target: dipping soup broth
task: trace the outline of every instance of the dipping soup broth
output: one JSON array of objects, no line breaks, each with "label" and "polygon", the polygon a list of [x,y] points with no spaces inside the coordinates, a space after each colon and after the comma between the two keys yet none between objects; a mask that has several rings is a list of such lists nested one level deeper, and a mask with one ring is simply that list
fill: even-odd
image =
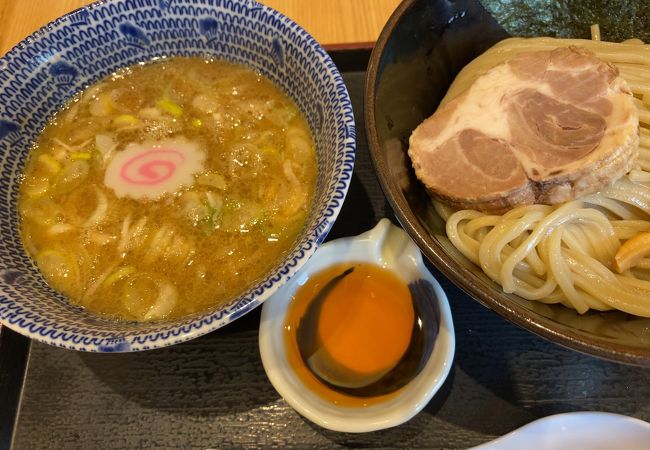
[{"label": "dipping soup broth", "polygon": [[191,314],[228,302],[268,274],[293,245],[303,227],[314,195],[317,171],[315,146],[306,121],[295,104],[274,84],[252,69],[227,62],[187,58],[171,58],[123,69],[74,97],[48,124],[36,144],[26,166],[20,192],[19,205],[22,243],[51,286],[91,312],[120,319],[141,321],[169,319]]}]

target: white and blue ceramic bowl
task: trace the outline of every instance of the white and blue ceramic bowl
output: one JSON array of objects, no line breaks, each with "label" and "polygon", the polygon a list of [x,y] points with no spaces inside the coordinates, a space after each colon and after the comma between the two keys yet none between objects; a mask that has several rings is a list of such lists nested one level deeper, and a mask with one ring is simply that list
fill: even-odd
[{"label": "white and blue ceramic bowl", "polygon": [[[310,35],[285,16],[252,0],[117,0],[101,1],[56,20],[22,41],[0,60],[0,323],[40,342],[77,350],[102,352],[147,350],[186,341],[226,325],[259,305],[289,279],[309,258],[324,239],[336,218],[347,192],[354,164],[355,132],[351,103],[342,78],[328,55]],[[24,251],[19,237],[16,205],[22,169],[32,144],[51,116],[76,92],[121,67],[163,56],[209,56],[246,64],[258,70],[278,85],[294,99],[307,118],[317,145],[319,171],[316,195],[305,229],[289,254],[266,278],[237,298],[220,308],[174,321],[155,323],[116,322],[92,315],[69,303],[66,298],[49,287]]]}]

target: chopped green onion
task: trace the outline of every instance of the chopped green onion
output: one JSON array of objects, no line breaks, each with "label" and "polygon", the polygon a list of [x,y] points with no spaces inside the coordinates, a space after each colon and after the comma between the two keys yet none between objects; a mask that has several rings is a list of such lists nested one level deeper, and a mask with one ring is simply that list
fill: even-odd
[{"label": "chopped green onion", "polygon": [[156,102],[156,106],[163,111],[177,118],[181,117],[183,113],[182,107],[175,103],[167,99],[163,99]]},{"label": "chopped green onion", "polygon": [[76,160],[88,160],[91,158],[91,154],[88,152],[74,152],[72,153],[71,154],[71,158],[73,161]]},{"label": "chopped green onion", "polygon": [[62,167],[59,161],[54,158],[48,154],[43,154],[39,155],[38,160],[52,173],[58,173]]},{"label": "chopped green onion", "polygon": [[117,128],[121,128],[130,127],[136,126],[140,124],[140,120],[133,115],[128,114],[124,114],[116,117],[112,122],[113,126]]},{"label": "chopped green onion", "polygon": [[114,284],[118,281],[134,273],[136,269],[132,266],[127,266],[119,269],[105,279],[103,283],[106,286],[110,286]]}]

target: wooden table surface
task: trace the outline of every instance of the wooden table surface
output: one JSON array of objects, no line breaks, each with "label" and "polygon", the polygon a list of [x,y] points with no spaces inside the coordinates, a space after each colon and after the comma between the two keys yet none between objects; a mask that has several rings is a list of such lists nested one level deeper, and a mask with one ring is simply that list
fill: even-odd
[{"label": "wooden table surface", "polygon": [[[401,1],[399,0],[262,0],[261,2],[283,13],[294,20],[314,36],[317,41],[326,46],[348,44],[371,43],[375,41],[390,15]],[[21,40],[50,21],[68,12],[92,2],[92,0],[0,0],[0,55],[3,55]]]}]

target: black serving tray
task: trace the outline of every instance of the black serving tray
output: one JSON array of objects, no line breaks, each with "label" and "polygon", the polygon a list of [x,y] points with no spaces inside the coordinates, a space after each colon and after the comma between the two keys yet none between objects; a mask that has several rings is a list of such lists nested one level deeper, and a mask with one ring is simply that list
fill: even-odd
[{"label": "black serving tray", "polygon": [[[376,447],[389,448],[467,448],[495,438],[536,419],[556,413],[593,410],[624,414],[650,421],[650,370],[621,365],[570,351],[512,325],[468,297],[435,270],[431,269],[447,292],[454,317],[457,345],[455,364],[443,387],[421,413],[401,427],[359,435],[327,431],[302,418],[277,394],[264,373],[258,349],[259,308],[234,323],[201,338],[167,348],[139,353],[117,354],[96,354],[76,352],[32,342],[4,328],[0,333],[0,447],[17,449],[174,448],[189,449],[267,447],[298,448]],[[357,156],[352,183],[341,213],[328,239],[358,234],[374,226],[381,217],[394,218],[375,177],[368,153],[363,122],[363,87],[369,53],[367,49],[330,51],[344,76],[353,104],[357,126]]]}]

